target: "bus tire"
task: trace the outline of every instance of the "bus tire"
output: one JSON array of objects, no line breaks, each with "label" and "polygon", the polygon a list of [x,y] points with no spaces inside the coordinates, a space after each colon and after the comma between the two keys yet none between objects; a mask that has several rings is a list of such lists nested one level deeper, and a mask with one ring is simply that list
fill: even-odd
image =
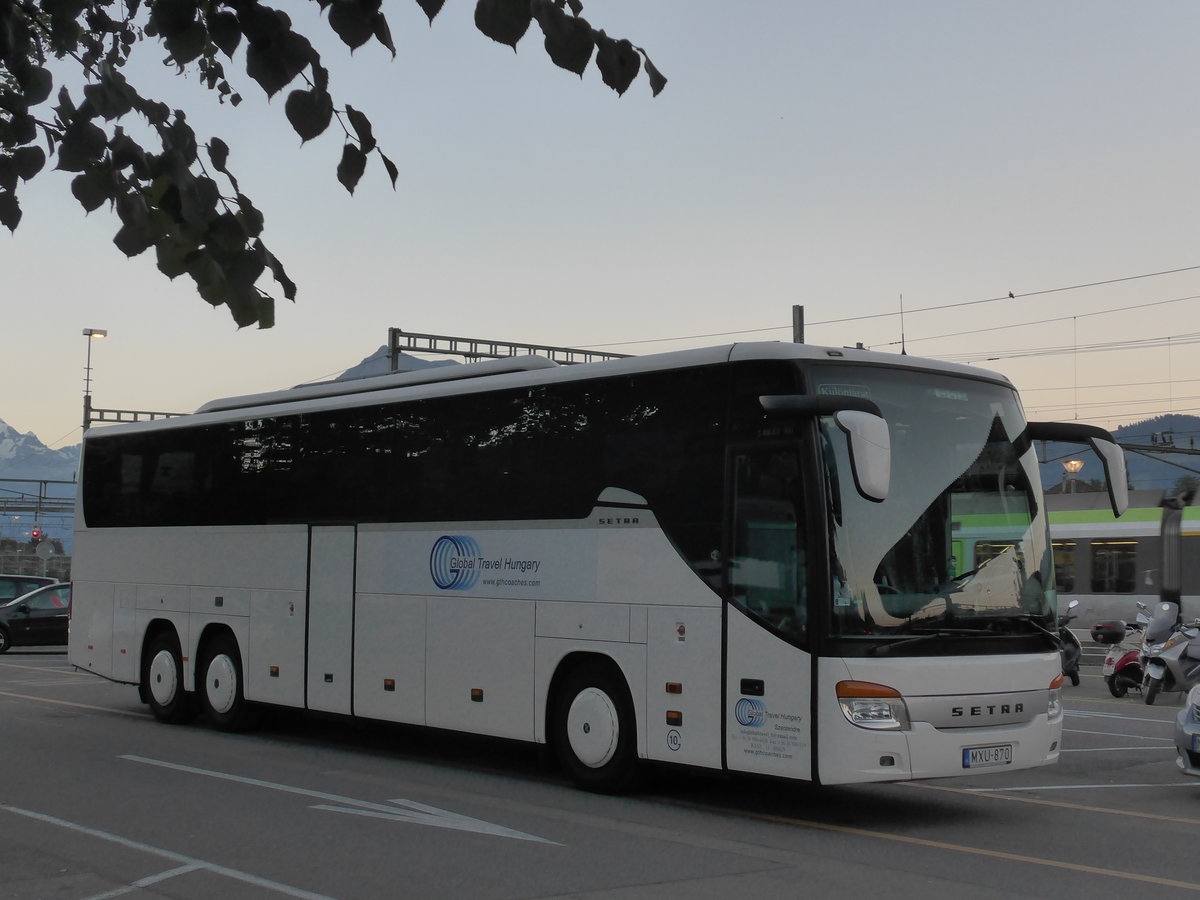
[{"label": "bus tire", "polygon": [[197,672],[198,692],[206,716],[215,727],[223,731],[245,731],[257,724],[258,710],[244,698],[242,664],[236,639],[230,633],[220,633],[205,642]]},{"label": "bus tire", "polygon": [[570,669],[555,693],[552,714],[552,742],[560,765],[578,787],[601,793],[623,793],[635,786],[640,767],[636,751],[636,727],[629,692],[623,678],[613,665],[587,662]]},{"label": "bus tire", "polygon": [[144,697],[157,721],[169,724],[183,724],[194,718],[195,708],[193,697],[184,690],[182,656],[179,640],[172,630],[161,630],[151,637],[146,646],[142,659],[141,683],[144,687]]}]

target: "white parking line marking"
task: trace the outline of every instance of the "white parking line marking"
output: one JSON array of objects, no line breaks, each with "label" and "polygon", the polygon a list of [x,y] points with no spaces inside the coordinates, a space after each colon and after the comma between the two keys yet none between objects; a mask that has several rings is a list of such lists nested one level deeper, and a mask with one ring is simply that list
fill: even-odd
[{"label": "white parking line marking", "polygon": [[[146,844],[46,814],[7,805],[0,805],[0,810],[31,818],[177,862],[183,864],[176,868],[149,878],[159,880],[198,869],[203,869],[241,881],[304,900],[334,900],[328,896],[307,891],[244,872]],[[120,889],[117,893],[97,894],[95,900],[101,897],[112,896],[135,889],[139,882],[134,882],[127,889]]]},{"label": "white parking line marking", "polygon": [[414,824],[473,832],[561,846],[558,842],[459,814],[400,798],[379,803],[227,773],[209,770],[132,755],[122,755],[122,759],[193,774],[197,774],[252,786],[301,795],[342,805],[314,804],[315,809],[352,813]]},{"label": "white parking line marking", "polygon": [[128,885],[86,898],[84,900],[108,900],[177,876],[202,869],[204,867],[194,864],[188,864],[153,875],[147,876]]},{"label": "white parking line marking", "polygon": [[1172,743],[1172,739],[1155,736],[1149,736],[1109,732],[1091,731],[1076,729],[1064,729],[1067,733],[1078,734],[1086,734],[1110,737],[1118,737],[1122,738],[1166,742],[1168,745]]},{"label": "white parking line marking", "polygon": [[1126,721],[1148,722],[1161,725],[1173,722],[1177,712],[1168,710],[1170,717],[1166,719],[1160,718],[1140,717],[1111,713],[1076,711],[1068,710],[1065,715],[1084,718],[1101,718],[1116,719]]}]

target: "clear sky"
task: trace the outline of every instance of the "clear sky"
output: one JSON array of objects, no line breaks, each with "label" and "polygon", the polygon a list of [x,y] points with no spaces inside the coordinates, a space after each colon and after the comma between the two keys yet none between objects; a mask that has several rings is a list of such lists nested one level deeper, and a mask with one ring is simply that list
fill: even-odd
[{"label": "clear sky", "polygon": [[0,419],[57,447],[79,441],[86,327],[108,329],[110,338],[92,344],[93,403],[108,408],[189,411],[211,398],[280,388],[334,376],[385,344],[388,328],[641,353],[741,340],[791,340],[791,306],[804,305],[809,343],[869,347],[967,361],[1004,372],[1021,388],[1030,417],[1089,420],[1109,427],[1166,412],[1200,413],[1200,57],[1200,3],[1170,2],[893,0],[819,4],[802,0],[587,0],[583,15],[610,34],[644,46],[670,83],[657,99],[641,76],[622,99],[605,87],[593,66],[581,80],[550,63],[535,24],[515,53],[475,32],[470,0],[450,0],[431,28],[413,0],[385,2],[398,57],[373,44],[353,54],[317,28],[336,100],[367,112],[383,149],[401,169],[395,192],[375,159],[352,198],[333,176],[342,143],[337,128],[302,148],[283,116],[283,94],[268,104],[256,84],[227,67],[246,102],[234,109],[159,64],[159,47],[144,47],[142,71],[172,104],[184,104],[199,137],[224,137],[242,188],[266,214],[266,240],[301,289],[294,305],[278,297],[276,328],[238,330],[226,310],[209,308],[182,277],[172,284],[157,272],[151,252],[127,261],[110,243],[118,222],[105,208],[87,216],[69,194],[69,174],[48,172],[20,190],[25,216],[14,236],[1,232]]}]

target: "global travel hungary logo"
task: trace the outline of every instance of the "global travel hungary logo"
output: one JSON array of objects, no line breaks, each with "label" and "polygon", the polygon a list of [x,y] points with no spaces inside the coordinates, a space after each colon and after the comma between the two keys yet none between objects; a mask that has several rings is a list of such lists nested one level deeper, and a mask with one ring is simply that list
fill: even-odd
[{"label": "global travel hungary logo", "polygon": [[467,590],[473,588],[479,580],[481,569],[477,562],[482,557],[478,543],[473,538],[466,536],[442,536],[435,543],[430,554],[430,574],[436,586],[444,590]]},{"label": "global travel hungary logo", "polygon": [[477,586],[482,575],[489,576],[483,584],[501,587],[537,587],[541,582],[527,577],[539,573],[541,561],[508,557],[484,557],[478,543],[473,537],[458,535],[443,535],[435,542],[430,555],[430,574],[435,585],[442,590],[469,590]]}]

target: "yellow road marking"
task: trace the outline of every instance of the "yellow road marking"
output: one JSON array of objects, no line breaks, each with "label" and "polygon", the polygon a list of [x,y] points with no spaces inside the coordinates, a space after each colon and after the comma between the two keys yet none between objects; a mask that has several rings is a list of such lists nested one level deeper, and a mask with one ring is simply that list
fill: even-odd
[{"label": "yellow road marking", "polygon": [[1087,874],[1105,876],[1149,884],[1186,889],[1200,892],[1200,883],[1182,881],[1083,864],[950,843],[946,842],[860,828],[838,825],[769,814],[750,814],[755,818],[812,828],[825,831],[878,839],[986,857],[1055,868]]},{"label": "yellow road marking", "polygon": [[951,786],[910,783],[905,785],[909,787],[1003,800],[1068,809],[1117,815],[1190,825],[1200,825],[1200,819],[1173,816],[1129,810],[1100,807],[1081,804],[1000,793],[999,789],[985,793],[981,793]]},{"label": "yellow road marking", "polygon": [[0,667],[17,669],[30,670],[65,675],[78,676],[91,675],[92,673],[81,671],[77,669],[62,669],[48,668],[44,666],[38,666],[26,665],[4,662],[6,663],[0,663]]}]

